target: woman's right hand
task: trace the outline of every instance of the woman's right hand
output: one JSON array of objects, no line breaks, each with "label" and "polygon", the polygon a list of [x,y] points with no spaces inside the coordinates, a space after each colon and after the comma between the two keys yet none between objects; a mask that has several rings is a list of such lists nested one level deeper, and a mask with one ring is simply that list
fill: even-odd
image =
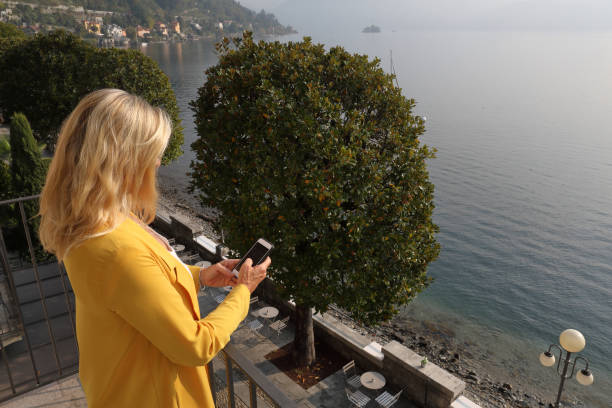
[{"label": "woman's right hand", "polygon": [[245,284],[252,294],[256,288],[259,284],[266,277],[267,273],[267,269],[271,262],[270,256],[269,258],[268,256],[264,262],[254,267],[252,265],[252,260],[249,258],[244,262],[240,269],[237,284]]}]

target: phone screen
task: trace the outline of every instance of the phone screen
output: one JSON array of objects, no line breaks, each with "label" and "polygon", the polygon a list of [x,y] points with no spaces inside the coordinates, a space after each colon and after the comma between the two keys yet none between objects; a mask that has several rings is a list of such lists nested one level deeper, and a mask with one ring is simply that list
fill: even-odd
[{"label": "phone screen", "polygon": [[234,268],[235,271],[239,272],[242,265],[246,260],[246,259],[251,258],[253,262],[252,266],[255,266],[261,263],[265,260],[265,257],[269,251],[269,249],[257,242],[245,256],[241,260]]}]

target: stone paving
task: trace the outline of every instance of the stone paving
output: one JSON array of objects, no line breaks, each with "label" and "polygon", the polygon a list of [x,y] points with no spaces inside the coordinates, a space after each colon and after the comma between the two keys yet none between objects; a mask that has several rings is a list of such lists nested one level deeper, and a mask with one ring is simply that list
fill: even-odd
[{"label": "stone paving", "polygon": [[[344,376],[342,369],[306,390],[295,383],[274,365],[264,358],[265,355],[293,341],[293,325],[290,321],[288,327],[279,336],[265,326],[261,333],[256,333],[244,326],[236,331],[232,336],[231,342],[243,353],[281,390],[290,398],[298,402],[299,407],[313,407],[330,408],[351,407],[344,390]],[[73,375],[0,404],[0,408],[38,408],[47,407],[59,408],[86,407],[86,401],[77,375]],[[201,311],[204,316],[218,305],[213,298],[222,292],[216,289],[208,288],[198,295]],[[239,399],[246,402],[238,401],[237,406],[248,406],[248,387],[246,381],[237,381],[241,376],[235,375],[235,391]],[[214,367],[217,383],[223,386],[225,379],[225,366],[221,358],[217,357],[214,362]],[[415,408],[408,402],[400,399],[394,408]],[[258,407],[270,406],[261,396],[258,400]],[[371,401],[368,407],[375,407],[375,403]],[[219,403],[219,408],[225,404]],[[284,316],[277,316],[278,320]]]},{"label": "stone paving", "polygon": [[29,392],[0,404],[0,407],[5,408],[78,408],[87,406],[84,394],[77,374],[75,374]]}]

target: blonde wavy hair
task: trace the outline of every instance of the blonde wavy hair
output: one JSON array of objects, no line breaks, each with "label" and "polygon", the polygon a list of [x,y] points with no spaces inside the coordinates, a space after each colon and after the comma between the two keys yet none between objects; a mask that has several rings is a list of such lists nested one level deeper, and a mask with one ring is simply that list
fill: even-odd
[{"label": "blonde wavy hair", "polygon": [[107,233],[114,228],[132,212],[141,220],[148,224],[154,219],[157,199],[156,170],[171,134],[171,121],[164,110],[150,105],[142,98],[117,89],[101,89],[86,95],[64,122],[59,135],[55,153],[50,166],[40,200],[41,221],[39,235],[45,250],[55,254],[61,262],[71,247],[89,238]]}]

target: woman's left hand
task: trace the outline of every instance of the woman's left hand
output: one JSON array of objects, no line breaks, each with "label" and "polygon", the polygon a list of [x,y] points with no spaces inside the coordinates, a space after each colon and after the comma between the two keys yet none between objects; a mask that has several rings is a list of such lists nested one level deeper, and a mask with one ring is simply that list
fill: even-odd
[{"label": "woman's left hand", "polygon": [[231,271],[239,261],[239,259],[226,259],[207,268],[201,268],[199,277],[201,285],[212,287],[235,286],[237,282],[237,279]]}]

